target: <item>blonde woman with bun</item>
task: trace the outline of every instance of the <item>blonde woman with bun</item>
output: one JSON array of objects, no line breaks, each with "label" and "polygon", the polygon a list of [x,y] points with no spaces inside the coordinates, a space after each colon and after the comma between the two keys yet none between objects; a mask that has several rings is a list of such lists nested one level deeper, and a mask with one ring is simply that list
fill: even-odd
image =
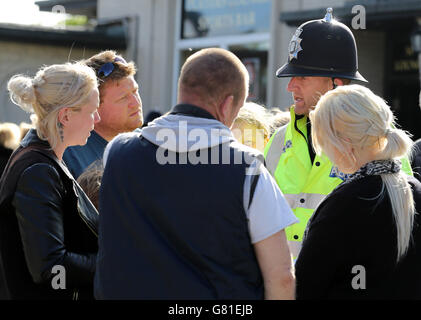
[{"label": "blonde woman with bun", "polygon": [[297,291],[297,299],[421,299],[421,294],[421,239],[420,218],[418,213],[421,208],[421,185],[419,181],[403,172],[399,159],[408,154],[412,145],[412,141],[406,132],[395,127],[393,114],[386,102],[367,88],[359,85],[350,85],[337,88],[324,94],[310,114],[313,144],[317,154],[325,153],[341,172],[345,173],[344,182],[339,186],[321,203],[308,223],[302,249],[296,263]]},{"label": "blonde woman with bun", "polygon": [[7,85],[12,101],[24,110],[32,113],[32,118],[35,128],[30,130],[10,158],[0,182],[0,298],[7,299],[93,299],[93,281],[97,250],[97,233],[98,213],[95,208],[70,173],[62,160],[63,153],[68,146],[85,144],[99,117],[97,110],[99,103],[96,75],[90,68],[78,63],[59,64],[41,68],[33,78],[21,75],[12,76]]}]

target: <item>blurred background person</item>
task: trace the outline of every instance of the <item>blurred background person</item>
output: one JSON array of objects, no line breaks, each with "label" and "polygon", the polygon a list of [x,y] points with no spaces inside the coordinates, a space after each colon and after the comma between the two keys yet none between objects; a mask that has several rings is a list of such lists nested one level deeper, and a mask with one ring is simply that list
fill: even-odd
[{"label": "blurred background person", "polygon": [[269,136],[271,137],[277,130],[283,126],[287,125],[290,121],[291,117],[289,111],[283,111],[278,108],[272,108],[267,111],[269,113],[270,123],[270,132]]},{"label": "blurred background person", "polygon": [[19,144],[20,140],[20,129],[16,124],[12,123],[0,123],[0,178],[3,171],[14,149],[16,149]]},{"label": "blurred background person", "polygon": [[139,87],[134,77],[136,73],[136,67],[133,62],[127,63],[125,59],[114,51],[108,50],[97,54],[86,60],[84,63],[95,71],[99,82],[100,104],[98,111],[100,118],[91,134],[85,146],[76,146],[68,148],[64,155],[64,160],[70,171],[76,179],[91,163],[97,160],[102,159],[105,148],[108,142],[120,133],[129,132],[141,127],[143,123],[142,106],[142,102],[139,93]]},{"label": "blurred background person", "polygon": [[[0,182],[0,297],[7,299],[93,299],[93,281],[97,250],[97,231],[98,215],[97,211],[70,173],[62,161],[62,157],[66,148],[73,145],[84,145],[99,118],[98,114],[99,96],[96,77],[93,69],[78,63],[59,65],[53,65],[40,69],[34,78],[18,75],[11,78],[8,83],[11,100],[25,110],[34,113],[31,117],[36,127],[29,131],[9,161]],[[65,275],[61,274],[59,290],[53,283],[57,266],[64,268]]]},{"label": "blurred background person", "polygon": [[421,182],[401,170],[402,165],[400,159],[408,153],[412,144],[410,137],[402,130],[394,128],[394,115],[384,100],[363,86],[350,85],[336,88],[322,96],[315,109],[309,116],[312,122],[312,140],[317,154],[325,153],[334,164],[345,174],[344,183],[337,187],[319,206],[309,221],[302,249],[296,262],[297,292],[297,299],[421,299],[421,279],[419,270],[421,269],[421,215],[416,213],[421,211]]},{"label": "blurred background person", "polygon": [[269,139],[270,129],[270,119],[266,109],[262,106],[253,102],[246,102],[240,109],[239,113],[232,126],[231,129],[235,138],[241,143],[247,146],[257,149],[263,153],[265,146]]}]

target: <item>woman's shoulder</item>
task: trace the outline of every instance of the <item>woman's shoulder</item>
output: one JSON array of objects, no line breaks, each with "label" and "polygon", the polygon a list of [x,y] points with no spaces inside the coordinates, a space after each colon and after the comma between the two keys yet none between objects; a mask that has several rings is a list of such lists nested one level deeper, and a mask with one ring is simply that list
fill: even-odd
[{"label": "woman's shoulder", "polygon": [[63,184],[61,181],[61,176],[56,167],[50,163],[44,162],[38,162],[28,166],[26,169],[24,169],[19,179],[19,184],[23,184],[29,188],[40,187],[46,185],[58,185],[63,188]]},{"label": "woman's shoulder", "polygon": [[375,175],[373,176],[369,176],[340,184],[332,193],[332,196],[350,200],[357,198],[372,198],[376,196],[383,191],[384,187],[383,182],[381,176]]},{"label": "woman's shoulder", "polygon": [[327,197],[320,205],[318,209],[323,216],[326,211],[331,215],[336,215],[344,217],[345,213],[349,212],[352,217],[355,217],[368,211],[372,211],[372,208],[378,205],[381,200],[383,199],[385,187],[380,176],[370,176],[352,181],[343,183],[334,190]]},{"label": "woman's shoulder", "polygon": [[66,196],[67,192],[59,173],[58,172],[55,167],[47,163],[38,162],[27,167],[16,180],[16,184],[11,195],[11,199],[14,206],[34,210],[38,210],[39,206],[48,203],[48,205],[61,203],[62,199]]}]

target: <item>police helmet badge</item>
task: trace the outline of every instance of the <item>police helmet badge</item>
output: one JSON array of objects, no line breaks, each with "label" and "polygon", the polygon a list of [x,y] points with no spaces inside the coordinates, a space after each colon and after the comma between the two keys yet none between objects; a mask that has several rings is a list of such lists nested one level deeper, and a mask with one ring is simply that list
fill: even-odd
[{"label": "police helmet badge", "polygon": [[302,28],[298,28],[295,33],[291,39],[289,46],[289,61],[290,61],[295,58],[296,59],[298,59],[298,52],[302,51],[303,50],[300,44],[302,40],[303,39],[299,38],[303,30]]},{"label": "police helmet badge", "polygon": [[332,22],[333,18],[333,9],[329,7],[330,8],[327,8],[326,12],[327,10],[327,12],[323,20],[323,21],[328,22]]}]

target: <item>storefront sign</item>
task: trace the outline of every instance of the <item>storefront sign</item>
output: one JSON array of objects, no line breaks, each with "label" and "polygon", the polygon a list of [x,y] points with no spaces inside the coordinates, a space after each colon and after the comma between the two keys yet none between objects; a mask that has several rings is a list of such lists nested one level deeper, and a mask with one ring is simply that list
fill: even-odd
[{"label": "storefront sign", "polygon": [[183,0],[183,19],[182,38],[210,37],[213,36],[230,35],[261,32],[269,32],[270,26],[270,22],[271,0]]}]

